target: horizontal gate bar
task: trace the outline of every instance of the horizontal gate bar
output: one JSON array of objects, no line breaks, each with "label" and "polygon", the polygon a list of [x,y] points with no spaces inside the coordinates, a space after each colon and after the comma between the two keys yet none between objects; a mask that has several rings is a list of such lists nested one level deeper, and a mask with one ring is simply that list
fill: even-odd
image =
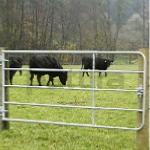
[{"label": "horizontal gate bar", "polygon": [[115,110],[130,111],[134,111],[143,112],[143,110],[141,109],[136,109],[124,108],[120,108],[106,107],[99,107],[85,106],[80,106],[66,105],[49,104],[32,103],[28,103],[14,102],[5,102],[5,104],[16,105],[23,105],[34,106],[49,107],[64,108],[72,108],[87,109],[102,110]]},{"label": "horizontal gate bar", "polygon": [[144,73],[144,71],[130,70],[97,70],[93,69],[95,70],[89,69],[54,69],[40,68],[4,68],[4,70],[16,70],[20,71],[18,70],[27,71],[49,71],[54,72],[58,71],[63,72],[65,71],[70,72],[105,72],[120,73],[137,73],[135,74],[140,73]]},{"label": "horizontal gate bar", "polygon": [[136,131],[141,129],[142,127],[143,129],[143,125],[140,126],[135,128],[124,127],[112,126],[99,125],[85,124],[75,123],[59,122],[48,121],[42,120],[35,120],[27,119],[11,118],[3,118],[3,121],[19,122],[34,123],[50,124],[56,125],[71,126],[86,127],[98,128],[113,129],[129,130],[131,130]]},{"label": "horizontal gate bar", "polygon": [[92,51],[86,50],[82,50],[84,51],[78,50],[2,50],[3,53],[23,53],[32,54],[30,53],[39,54],[37,53],[42,54],[42,53],[45,54],[43,53],[47,54],[45,53],[49,54],[51,53],[56,54],[60,53],[69,54],[138,54],[143,56],[143,53],[138,51],[124,51],[126,50],[122,51],[107,51],[101,50],[103,51],[97,50],[90,50]]},{"label": "horizontal gate bar", "polygon": [[60,87],[46,86],[36,86],[22,85],[2,85],[5,87],[20,88],[32,88],[47,89],[57,89],[72,90],[77,90],[92,91],[110,91],[125,92],[136,92],[139,90],[137,89],[103,89],[91,88],[87,88],[73,87]]}]

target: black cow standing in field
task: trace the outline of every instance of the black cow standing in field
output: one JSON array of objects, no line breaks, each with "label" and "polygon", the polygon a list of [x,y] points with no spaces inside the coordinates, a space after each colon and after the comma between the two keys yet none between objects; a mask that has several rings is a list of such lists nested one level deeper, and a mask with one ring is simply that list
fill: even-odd
[{"label": "black cow standing in field", "polygon": [[[42,56],[38,55],[35,55],[31,57],[30,61],[29,66],[32,70],[32,68],[36,68],[53,69],[63,69],[63,68],[60,64],[56,59],[56,58],[50,56],[40,55]],[[47,85],[48,87],[51,80],[52,84],[53,85],[54,85],[53,78],[59,76],[60,82],[64,85],[66,85],[67,77],[67,72],[65,71],[38,71],[30,70],[30,75],[31,75],[30,80],[30,82],[31,80],[30,85],[32,85],[32,80],[33,82],[34,75],[37,75],[37,80],[39,84],[40,87],[41,85],[41,76],[48,74],[49,75],[49,79],[47,83]]]},{"label": "black cow standing in field", "polygon": [[[95,69],[98,70],[107,70],[107,69],[113,62],[113,60],[105,59],[98,57],[96,57],[95,60]],[[82,65],[81,69],[93,69],[93,58],[91,57],[82,57]],[[87,76],[89,76],[88,72],[86,72]],[[105,76],[107,76],[107,72],[105,72]],[[99,77],[101,74],[101,72],[99,72]],[[83,71],[83,77],[84,75],[85,71],[84,73]]]},{"label": "black cow standing in field", "polygon": [[[11,57],[9,57],[9,68],[21,68],[23,63],[23,59],[21,57],[13,56]],[[14,75],[16,74],[17,70],[9,70],[9,78],[11,86],[13,83],[12,83]],[[20,74],[21,76],[22,74],[22,70],[19,70]]]}]

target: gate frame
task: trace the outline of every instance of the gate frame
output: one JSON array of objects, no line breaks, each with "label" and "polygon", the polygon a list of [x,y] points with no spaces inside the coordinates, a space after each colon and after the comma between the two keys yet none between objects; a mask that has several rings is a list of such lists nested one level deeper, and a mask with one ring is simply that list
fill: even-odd
[{"label": "gate frame", "polygon": [[[142,58],[144,58],[146,62],[146,66],[144,65],[145,66],[147,71],[146,72],[146,77],[144,77],[145,79],[144,78],[144,83],[146,87],[146,91],[144,91],[145,99],[144,108],[145,106],[144,119],[144,125],[141,129],[137,131],[137,149],[142,150],[140,149],[144,150],[148,150],[149,146],[149,83],[145,81],[149,81],[149,77],[148,73],[149,67],[149,49],[141,49],[140,52],[144,57]],[[2,124],[3,122],[4,124],[5,125],[0,128],[2,129],[8,129],[10,125],[4,123],[6,123],[9,123],[9,121],[4,119],[3,121],[2,119]],[[129,53],[126,50],[125,53],[131,54],[136,52],[134,51],[129,51]],[[123,51],[115,51],[115,54],[118,53],[122,52],[123,54]],[[2,109],[1,111],[2,113],[6,113],[5,110]],[[140,113],[136,114],[138,115],[138,122],[140,121],[139,119]],[[106,53],[109,51],[100,51]],[[13,52],[18,52],[15,50],[13,50]],[[53,51],[47,51],[50,53]],[[69,53],[69,51],[66,51],[66,53]],[[86,51],[82,51],[83,54]],[[52,52],[56,53],[56,51],[54,51]],[[111,53],[112,55],[112,51],[110,51]],[[5,50],[2,51],[5,52]],[[7,52],[9,52],[8,50]],[[34,123],[36,123],[35,121]],[[64,125],[63,123],[62,125]],[[78,54],[78,51],[77,52]],[[141,62],[142,64],[142,61]]]},{"label": "gate frame", "polygon": [[[93,70],[89,70],[92,72],[92,79],[94,79],[94,73],[97,70],[94,70],[95,55],[98,54],[135,54],[140,55],[143,59],[144,63],[143,64],[144,71],[128,71],[122,70],[124,71],[116,70],[99,70],[99,72],[131,72],[136,72],[143,73],[143,89],[144,87],[143,96],[142,111],[138,110],[135,110],[142,112],[142,119],[141,124],[139,127],[135,128],[123,127],[111,126],[99,125],[95,125],[94,116],[95,105],[94,94],[91,95],[93,95],[92,107],[88,107],[87,109],[93,109],[92,125],[90,124],[84,124],[57,122],[35,120],[21,119],[14,119],[6,118],[5,115],[7,113],[3,112],[2,113],[2,120],[5,121],[15,121],[32,122],[37,123],[35,122],[42,123],[46,123],[62,125],[66,125],[81,126],[99,128],[107,128],[116,129],[135,130],[139,130],[143,128],[145,120],[145,103],[146,95],[145,97],[146,85],[146,66],[147,66],[146,62],[146,58],[144,54],[138,51],[67,51],[57,51],[45,50],[41,51],[29,50],[28,51],[22,50],[3,50],[2,53],[3,58],[5,58],[5,53],[25,53],[29,54],[34,53],[39,54],[43,53],[56,54],[60,53],[65,54],[92,54],[93,56]],[[5,71],[3,70],[18,70],[18,68],[5,68],[5,64],[3,61],[2,66],[2,82],[3,80],[2,87],[3,87],[2,94],[3,110],[5,110],[5,106],[6,106],[11,103],[12,104],[11,102],[5,102],[5,88],[8,87],[23,87],[42,88],[46,88],[46,87],[32,86],[21,86],[9,85],[5,85]],[[61,69],[63,70],[57,69],[43,69],[45,70],[58,71],[56,70],[63,71],[73,71],[72,69]],[[86,71],[88,70],[82,70],[78,69],[74,71],[76,72],[81,72]],[[90,88],[89,90],[93,93],[94,93],[95,88]],[[92,86],[94,87],[95,82],[92,82]],[[31,69],[25,69],[28,70],[35,70],[35,68]],[[115,89],[113,90],[115,91],[119,91],[121,90]],[[123,90],[123,89],[120,91],[130,91],[128,90]],[[111,90],[111,91],[114,89],[107,89],[108,91]],[[22,68],[19,70],[23,70],[26,68]],[[64,87],[64,89],[68,89],[70,88]],[[48,88],[55,88],[53,87],[47,87]],[[83,91],[83,88],[79,88],[77,89],[82,89]],[[99,89],[102,90],[107,90],[105,89]],[[101,106],[100,109],[103,109]],[[126,110],[124,109],[119,109],[122,110]],[[78,88],[74,88],[75,90]],[[136,91],[138,90],[134,90],[132,91]],[[55,104],[54,108],[56,106]],[[58,104],[57,107],[59,107]],[[69,107],[70,106],[66,107],[69,108]],[[71,108],[73,108],[72,105]],[[113,109],[116,110],[116,109],[117,108]],[[16,104],[18,103],[13,103]]]}]

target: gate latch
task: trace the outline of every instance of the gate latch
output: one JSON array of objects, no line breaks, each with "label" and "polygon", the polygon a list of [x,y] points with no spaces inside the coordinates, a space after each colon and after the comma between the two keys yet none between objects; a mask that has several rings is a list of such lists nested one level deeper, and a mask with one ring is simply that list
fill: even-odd
[{"label": "gate latch", "polygon": [[142,97],[143,95],[144,90],[143,87],[138,87],[137,91],[137,95],[138,97]]},{"label": "gate latch", "polygon": [[8,111],[4,110],[3,109],[0,105],[0,114],[4,113],[2,112],[6,112]]},{"label": "gate latch", "polygon": [[2,107],[0,105],[0,114],[2,114]]}]

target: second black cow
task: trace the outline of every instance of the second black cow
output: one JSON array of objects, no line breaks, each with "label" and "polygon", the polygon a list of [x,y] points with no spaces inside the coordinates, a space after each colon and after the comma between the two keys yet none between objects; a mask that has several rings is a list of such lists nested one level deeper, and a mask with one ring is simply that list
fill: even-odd
[{"label": "second black cow", "polygon": [[[113,62],[113,60],[105,59],[98,57],[96,57],[95,60],[95,64],[94,68],[97,70],[107,70],[107,69]],[[91,57],[82,57],[82,65],[81,69],[93,69],[93,58]],[[86,72],[87,76],[89,76],[88,72]],[[107,76],[107,72],[105,72],[105,76]],[[99,72],[99,77],[101,74],[101,72]],[[84,75],[85,71],[84,73],[83,71],[83,77]]]},{"label": "second black cow", "polygon": [[[56,59],[56,58],[51,56],[45,55],[35,55],[31,57],[30,61],[29,66],[32,70],[32,68],[36,68],[53,69],[63,69],[63,68],[60,64]],[[32,80],[33,82],[34,75],[37,75],[37,80],[39,84],[40,87],[41,85],[41,76],[46,75],[46,74],[49,75],[49,79],[47,83],[47,87],[49,84],[51,80],[53,86],[54,84],[53,78],[58,76],[60,81],[63,85],[66,85],[67,79],[67,72],[65,71],[40,71],[30,70],[30,75],[31,75],[30,80],[30,82],[31,80],[30,85],[32,85]]]},{"label": "second black cow", "polygon": [[[11,56],[10,58],[9,56],[9,68],[21,68],[23,63],[23,59],[20,57],[15,56]],[[9,78],[11,86],[13,84],[12,81],[13,83],[13,78],[17,71],[18,70],[10,70],[9,73]],[[20,74],[21,76],[22,74],[22,70],[19,70]]]}]

